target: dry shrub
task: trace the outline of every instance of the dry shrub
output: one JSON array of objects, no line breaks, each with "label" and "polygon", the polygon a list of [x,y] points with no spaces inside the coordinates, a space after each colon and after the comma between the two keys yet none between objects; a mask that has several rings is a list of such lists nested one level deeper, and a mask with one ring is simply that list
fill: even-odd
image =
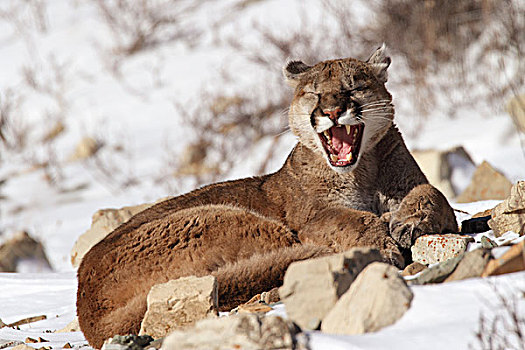
[{"label": "dry shrub", "polygon": [[203,33],[193,25],[187,19],[205,3],[212,0],[195,1],[187,0],[94,0],[105,22],[110,29],[115,42],[114,53],[121,55],[132,55],[138,52],[163,44],[179,41],[191,42]]}]

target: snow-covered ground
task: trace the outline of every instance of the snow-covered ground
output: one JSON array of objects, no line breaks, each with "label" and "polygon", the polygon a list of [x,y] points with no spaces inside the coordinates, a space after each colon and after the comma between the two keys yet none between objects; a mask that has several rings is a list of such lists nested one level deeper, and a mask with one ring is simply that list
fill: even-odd
[{"label": "snow-covered ground", "polygon": [[[14,329],[0,328],[0,339],[23,340],[27,337],[49,339],[53,347],[84,344],[81,333],[46,333],[64,327],[74,317],[76,280],[68,255],[77,237],[89,228],[92,215],[97,209],[137,204],[190,190],[192,186],[162,177],[171,170],[167,165],[183,150],[189,139],[188,127],[174,105],[196,97],[200,90],[216,83],[221,70],[237,61],[236,72],[240,84],[261,79],[261,72],[242,61],[243,57],[229,47],[214,44],[215,17],[224,18],[222,32],[239,33],[251,39],[250,24],[253,18],[265,19],[277,28],[298,25],[297,10],[319,6],[316,1],[270,0],[256,2],[239,18],[221,13],[221,8],[232,1],[211,2],[209,7],[187,20],[205,31],[205,35],[192,46],[174,42],[149,49],[116,62],[114,50],[116,38],[99,13],[93,0],[54,0],[27,2],[3,0],[0,6],[0,107],[11,101],[15,105],[14,131],[26,129],[26,146],[0,154],[0,198],[0,243],[19,230],[26,230],[41,241],[55,273],[37,274],[26,273],[0,274],[0,317],[6,324],[30,316],[45,314],[48,319]],[[414,287],[415,297],[412,308],[398,323],[377,333],[362,336],[344,337],[311,333],[311,343],[314,349],[357,348],[466,348],[474,339],[480,311],[498,310],[485,302],[496,297],[486,280],[476,279],[442,285]],[[512,120],[499,109],[487,116],[475,107],[458,111],[455,118],[448,118],[444,109],[437,109],[422,123],[411,112],[410,102],[398,100],[407,93],[394,84],[391,88],[396,105],[401,107],[396,119],[410,149],[446,148],[463,145],[477,164],[486,159],[514,182],[525,177],[525,156]],[[105,163],[109,176],[88,161],[67,161],[76,144],[86,135],[104,142],[103,150],[118,150]],[[262,150],[272,142],[264,138],[247,152],[251,154],[229,171],[228,178],[252,176],[258,167],[256,160]],[[281,134],[268,170],[278,169],[296,140],[290,133]],[[490,279],[506,290],[524,289],[524,273]],[[65,131],[50,143],[41,140],[58,122],[64,123]],[[495,204],[485,202],[453,206],[472,214]],[[368,16],[366,1],[355,1],[360,20]],[[141,180],[137,184],[126,188],[118,186],[128,177]],[[400,66],[394,60],[389,73],[393,81]],[[44,4],[40,10],[34,3]],[[457,186],[465,187],[464,181]]]}]

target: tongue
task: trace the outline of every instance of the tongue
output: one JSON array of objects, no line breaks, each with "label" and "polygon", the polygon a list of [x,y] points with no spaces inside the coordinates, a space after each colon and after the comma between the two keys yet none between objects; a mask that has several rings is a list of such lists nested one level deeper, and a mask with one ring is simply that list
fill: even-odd
[{"label": "tongue", "polygon": [[333,127],[331,131],[332,131],[332,150],[336,151],[339,159],[346,159],[346,156],[351,152],[352,140],[351,136],[353,129],[351,131],[351,135],[347,135],[345,127]]}]

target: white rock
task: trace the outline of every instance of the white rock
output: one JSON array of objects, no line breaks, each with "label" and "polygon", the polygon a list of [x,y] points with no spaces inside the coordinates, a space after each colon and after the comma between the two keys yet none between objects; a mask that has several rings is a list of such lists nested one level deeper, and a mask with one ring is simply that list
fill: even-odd
[{"label": "white rock", "polygon": [[359,334],[377,331],[396,322],[409,308],[413,298],[413,294],[395,267],[384,263],[374,262],[365,268],[359,275],[349,289],[338,301],[323,320],[321,327],[322,332],[341,334]]},{"label": "white rock", "polygon": [[218,315],[218,288],[216,278],[212,276],[197,277],[193,276],[188,276],[160,284],[154,285],[151,289],[147,297],[147,310],[141,325],[140,334],[147,334],[155,338],[163,337],[177,328],[190,325],[199,320],[212,316]]},{"label": "white rock", "polygon": [[268,316],[264,317],[253,314],[242,314],[216,319],[210,319],[199,321],[193,328],[182,331],[176,331],[169,335],[164,341],[162,347],[163,350],[175,350],[183,349],[187,350],[200,349],[206,350],[227,349],[293,349],[294,341],[296,330],[290,322],[285,320],[278,316]]},{"label": "white rock", "polygon": [[285,305],[289,318],[303,329],[316,329],[320,322],[337,301],[339,297],[347,291],[351,284],[364,267],[374,261],[381,261],[381,255],[377,250],[366,248],[355,248],[344,253],[297,262],[290,265],[286,272],[282,286],[279,290],[280,297]]}]

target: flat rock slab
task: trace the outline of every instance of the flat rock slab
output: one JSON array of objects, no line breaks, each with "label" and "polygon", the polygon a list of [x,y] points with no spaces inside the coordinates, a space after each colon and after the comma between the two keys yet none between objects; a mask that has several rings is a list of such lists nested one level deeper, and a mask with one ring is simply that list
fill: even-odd
[{"label": "flat rock slab", "polygon": [[514,245],[498,259],[494,259],[489,262],[486,267],[482,274],[483,277],[503,274],[521,271],[525,270],[525,241],[522,241]]},{"label": "flat rock slab", "polygon": [[488,225],[492,228],[496,237],[499,237],[509,231],[513,231],[521,236],[525,234],[525,181],[519,181],[512,187],[510,196],[501,203],[495,207],[492,213],[492,218],[488,221]]},{"label": "flat rock slab", "polygon": [[197,322],[194,327],[184,330],[175,331],[165,338],[162,347],[163,350],[175,350],[184,349],[188,350],[197,349],[205,349],[209,350],[222,349],[294,349],[295,335],[300,331],[289,321],[285,320],[278,316],[267,316],[263,317],[255,314],[243,314],[213,319],[208,319]]},{"label": "flat rock slab", "polygon": [[469,278],[480,277],[488,263],[491,258],[490,250],[481,248],[466,253],[455,269],[452,274],[447,277],[444,282],[448,282],[461,280]]},{"label": "flat rock slab", "polygon": [[418,262],[424,265],[433,264],[445,261],[449,259],[457,256],[465,252],[469,243],[475,240],[471,237],[466,235],[448,234],[436,235],[427,235],[419,237],[411,248],[413,262]]},{"label": "flat rock slab", "polygon": [[461,254],[457,256],[442,262],[427,269],[423,271],[413,279],[409,280],[408,283],[410,285],[418,285],[443,282],[447,277],[451,275],[458,265],[463,258],[465,254]]},{"label": "flat rock slab", "polygon": [[292,263],[287,270],[284,278],[283,285],[279,290],[280,297],[286,307],[288,317],[303,329],[317,329],[323,318],[335,304],[340,296],[346,292],[359,273],[369,264],[375,261],[381,261],[382,258],[378,250],[367,248],[355,248],[344,253]]},{"label": "flat rock slab", "polygon": [[359,275],[349,289],[337,302],[324,319],[321,326],[323,332],[339,334],[359,334],[377,331],[396,322],[409,308],[414,295],[394,266],[383,263],[375,262],[366,267]]},{"label": "flat rock slab", "polygon": [[147,334],[155,338],[164,337],[170,332],[180,327],[191,325],[197,321],[208,317],[217,315],[218,303],[218,290],[216,278],[212,276],[197,277],[193,276],[188,276],[153,286],[150,291],[147,297],[147,310],[141,325],[140,334]]}]

